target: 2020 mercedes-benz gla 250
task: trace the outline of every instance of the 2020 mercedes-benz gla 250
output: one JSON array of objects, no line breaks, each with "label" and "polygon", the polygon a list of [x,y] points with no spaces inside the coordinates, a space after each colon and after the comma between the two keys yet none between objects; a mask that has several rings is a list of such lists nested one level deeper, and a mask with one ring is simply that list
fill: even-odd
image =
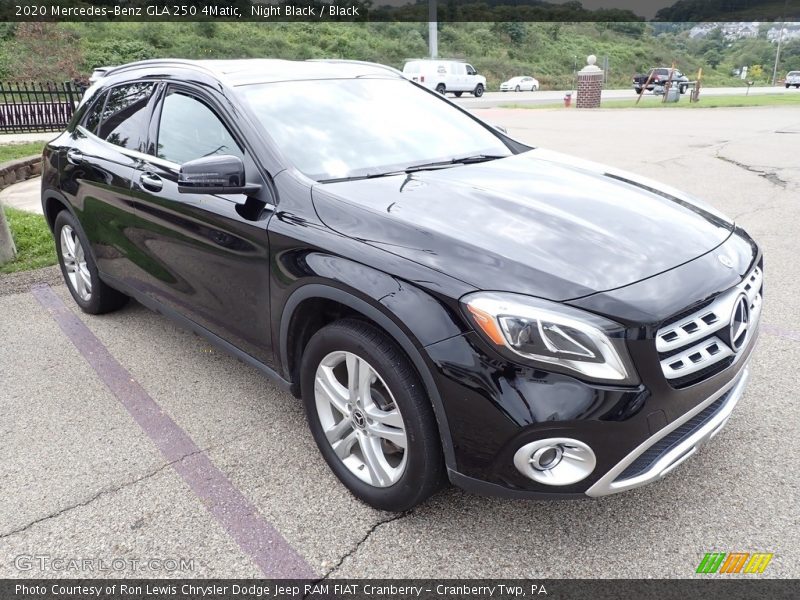
[{"label": "2020 mercedes-benz gla 250", "polygon": [[696,199],[627,173],[522,144],[446,100],[379,65],[332,62],[158,60],[116,67],[88,91],[69,128],[45,147],[41,202],[55,238],[62,270],[75,302],[88,314],[112,311],[132,297],[189,327],[276,379],[304,402],[312,435],[332,471],[358,497],[378,508],[402,511],[424,500],[446,480],[472,490],[518,497],[606,495],[658,480],[722,428],[744,389],[761,310],[763,269],[760,247],[739,227]]}]

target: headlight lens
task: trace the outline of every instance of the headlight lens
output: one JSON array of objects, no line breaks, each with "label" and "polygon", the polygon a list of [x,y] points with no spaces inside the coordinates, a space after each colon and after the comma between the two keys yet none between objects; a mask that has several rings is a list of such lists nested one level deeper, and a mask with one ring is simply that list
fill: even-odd
[{"label": "headlight lens", "polygon": [[596,315],[559,304],[521,295],[491,292],[479,292],[462,297],[462,302],[477,328],[495,344],[531,361],[553,365],[594,380],[618,383],[635,383],[636,378],[622,338],[624,330],[620,325]]}]

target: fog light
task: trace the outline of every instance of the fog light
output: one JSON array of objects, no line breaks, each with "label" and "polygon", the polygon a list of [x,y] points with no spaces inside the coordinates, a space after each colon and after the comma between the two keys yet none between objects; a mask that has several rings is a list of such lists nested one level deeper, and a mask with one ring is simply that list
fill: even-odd
[{"label": "fog light", "polygon": [[538,449],[533,454],[530,462],[534,469],[541,471],[552,469],[560,463],[563,453],[561,446],[547,446]]},{"label": "fog light", "polygon": [[569,438],[548,438],[526,444],[519,448],[514,456],[515,467],[524,475],[533,480],[547,485],[562,486],[576,483],[588,477],[594,469],[596,464],[596,458],[590,447],[581,441]]}]

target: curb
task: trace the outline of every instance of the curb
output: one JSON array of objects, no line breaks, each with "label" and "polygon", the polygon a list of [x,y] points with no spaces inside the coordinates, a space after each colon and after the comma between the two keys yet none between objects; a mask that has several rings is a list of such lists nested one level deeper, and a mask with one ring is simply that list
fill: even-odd
[{"label": "curb", "polygon": [[42,158],[40,154],[13,160],[0,163],[0,190],[1,190],[15,183],[23,181],[41,174],[42,162]]}]

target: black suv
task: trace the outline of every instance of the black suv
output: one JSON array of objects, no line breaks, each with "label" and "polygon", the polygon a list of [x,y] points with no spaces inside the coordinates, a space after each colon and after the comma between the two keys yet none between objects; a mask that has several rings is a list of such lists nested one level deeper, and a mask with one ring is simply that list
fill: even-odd
[{"label": "black suv", "polygon": [[118,309],[130,297],[182,323],[273,378],[304,402],[311,431],[329,467],[356,496],[381,509],[404,510],[424,500],[446,480],[475,491],[518,497],[606,495],[658,480],[721,429],[744,390],[762,302],[762,257],[759,247],[744,231],[700,201],[627,173],[521,144],[441,97],[376,64],[329,62],[157,60],[116,67],[89,90],[67,130],[45,147],[41,198],[69,290],[83,311],[95,314]]}]

